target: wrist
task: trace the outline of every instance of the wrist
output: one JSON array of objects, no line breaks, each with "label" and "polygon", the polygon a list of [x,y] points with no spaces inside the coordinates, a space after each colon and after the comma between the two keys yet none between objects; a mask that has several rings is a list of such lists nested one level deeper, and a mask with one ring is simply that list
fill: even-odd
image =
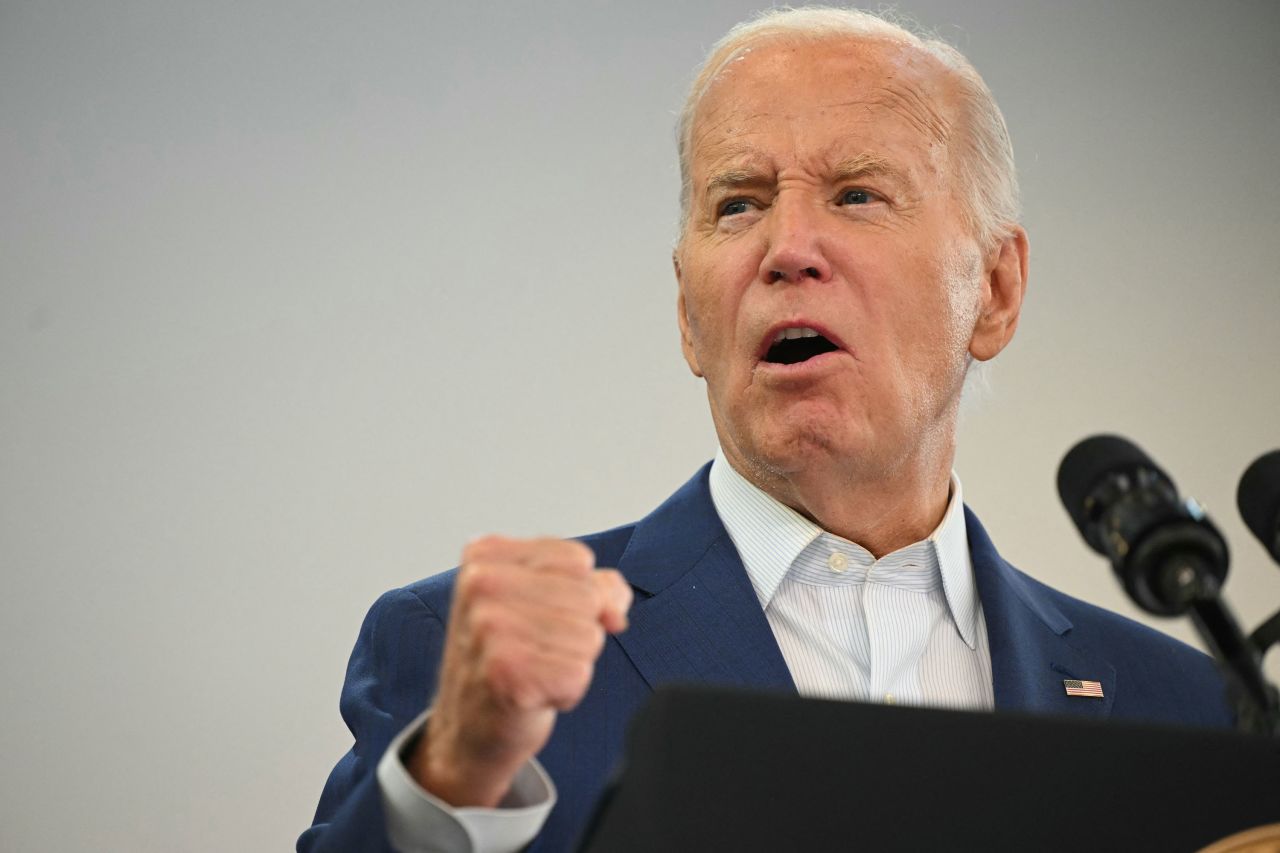
[{"label": "wrist", "polygon": [[448,736],[447,726],[441,726],[433,713],[418,740],[410,746],[403,758],[406,769],[423,789],[454,807],[472,807],[495,808],[507,794],[524,761],[482,759],[469,755],[456,738]]}]

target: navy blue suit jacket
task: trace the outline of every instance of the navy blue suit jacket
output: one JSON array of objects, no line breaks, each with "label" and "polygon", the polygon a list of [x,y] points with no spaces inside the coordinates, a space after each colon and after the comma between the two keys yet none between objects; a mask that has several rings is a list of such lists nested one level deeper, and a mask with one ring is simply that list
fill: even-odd
[{"label": "navy blue suit jacket", "polygon": [[[656,686],[670,682],[694,682],[795,692],[794,684],[735,548],[714,509],[708,487],[708,465],[641,522],[585,537],[601,566],[617,566],[637,593],[627,631],[608,640],[588,692],[578,707],[562,716],[539,758],[557,785],[559,800],[530,851],[571,850],[618,757],[629,720]],[[1053,590],[1004,562],[974,515],[966,509],[968,540],[989,637],[996,709],[1223,727],[1233,722],[1217,672],[1210,658],[1156,631]],[[356,743],[333,770],[321,796],[314,823],[298,840],[299,852],[388,850],[374,768],[393,737],[427,706],[434,692],[455,572],[447,572],[382,595],[366,617],[350,661],[339,707]],[[1105,699],[1066,697],[1062,681],[1069,678],[1100,681]]]}]

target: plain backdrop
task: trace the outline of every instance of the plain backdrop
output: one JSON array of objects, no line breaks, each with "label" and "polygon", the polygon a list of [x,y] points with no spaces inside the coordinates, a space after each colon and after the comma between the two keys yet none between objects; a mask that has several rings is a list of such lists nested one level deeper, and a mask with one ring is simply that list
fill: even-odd
[{"label": "plain backdrop", "polygon": [[[451,566],[465,540],[484,531],[573,535],[636,519],[658,503],[715,452],[703,390],[679,358],[670,260],[678,195],[672,124],[691,72],[710,43],[757,8],[746,2],[161,2],[2,2],[0,6],[0,531],[0,847],[6,851],[284,851],[309,821],[326,774],[351,742],[336,709],[345,662],[363,614],[379,592]],[[1018,156],[1033,257],[1028,299],[1017,339],[992,370],[992,390],[965,415],[957,465],[966,493],[1006,557],[1054,586],[1137,617],[1103,561],[1083,546],[1057,502],[1053,477],[1064,450],[1090,432],[1132,435],[1212,512],[1234,547],[1227,595],[1248,629],[1280,606],[1280,574],[1237,519],[1234,486],[1250,459],[1280,444],[1280,166],[1280,7],[1272,0],[1110,2],[914,0],[901,8],[972,58],[1004,107]],[[1193,641],[1189,624],[1165,620],[1158,627]]]}]

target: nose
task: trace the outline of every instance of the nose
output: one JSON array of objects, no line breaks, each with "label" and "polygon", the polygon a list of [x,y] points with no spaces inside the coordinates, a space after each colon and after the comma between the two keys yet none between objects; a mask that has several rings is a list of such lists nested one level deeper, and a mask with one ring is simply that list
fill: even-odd
[{"label": "nose", "polygon": [[831,267],[824,248],[821,226],[822,211],[815,209],[807,199],[801,198],[784,199],[780,194],[769,211],[768,244],[760,266],[760,278],[765,284],[786,283],[797,283],[807,280],[825,282],[831,278]]}]

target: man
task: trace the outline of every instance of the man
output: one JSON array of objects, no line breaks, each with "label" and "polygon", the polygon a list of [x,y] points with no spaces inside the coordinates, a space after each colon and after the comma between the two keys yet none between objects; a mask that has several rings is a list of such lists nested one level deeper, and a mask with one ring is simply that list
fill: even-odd
[{"label": "man", "polygon": [[[383,849],[468,850],[567,850],[578,835],[617,756],[628,720],[656,684],[676,680],[742,685],[869,701],[1030,710],[1218,725],[1231,722],[1209,659],[1147,629],[1052,591],[1005,564],[963,502],[952,468],[960,393],[970,364],[996,357],[1016,330],[1027,276],[1029,244],[1019,224],[1012,156],[1002,118],[980,77],[957,52],[860,12],[810,9],[774,12],[734,30],[713,50],[693,86],[681,124],[683,232],[674,256],[682,348],[692,373],[704,379],[722,453],[646,520],[574,542],[483,537],[464,548],[461,569],[384,595],[369,613],[353,656],[341,707],[357,743],[334,771],[300,850]],[[1065,694],[1064,679],[1100,681],[1104,697],[1085,701]]]}]

